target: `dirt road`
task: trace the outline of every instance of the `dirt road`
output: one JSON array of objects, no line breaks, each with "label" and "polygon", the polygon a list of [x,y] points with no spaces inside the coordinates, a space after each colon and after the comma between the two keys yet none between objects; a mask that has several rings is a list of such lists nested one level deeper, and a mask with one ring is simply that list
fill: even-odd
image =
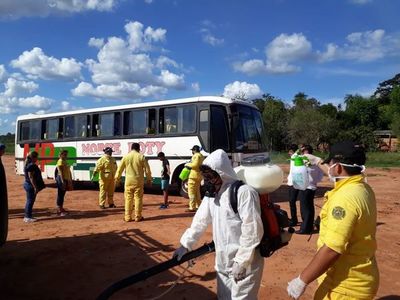
[{"label": "dirt road", "polygon": [[[7,174],[10,217],[8,241],[0,250],[0,299],[94,299],[102,290],[115,281],[169,259],[177,246],[181,235],[191,222],[192,214],[185,212],[187,200],[177,196],[170,196],[171,204],[168,210],[158,210],[163,197],[158,194],[144,194],[144,223],[123,223],[123,192],[117,192],[115,196],[116,209],[99,210],[97,200],[98,192],[86,186],[67,193],[65,204],[70,213],[67,217],[58,217],[55,213],[56,189],[53,185],[40,192],[34,206],[34,216],[40,220],[32,224],[26,224],[22,221],[25,202],[25,193],[22,187],[23,178],[14,174],[14,157],[6,155],[3,160]],[[377,299],[400,299],[400,233],[397,229],[400,219],[400,169],[368,169],[368,181],[376,191],[378,206],[378,247],[377,255],[381,276],[380,288]],[[290,245],[267,259],[260,291],[260,299],[287,299],[286,286],[288,281],[298,275],[309,261],[315,251],[317,235],[312,236],[294,235]],[[194,267],[187,271],[174,289],[161,299],[216,299],[215,273],[213,269],[214,255],[210,254],[198,260]],[[117,293],[112,299],[152,299],[167,290],[180,275],[185,267],[177,267]],[[279,202],[284,209],[288,209],[287,198],[287,190],[283,186],[271,196],[275,202]],[[317,195],[316,202],[317,212],[322,202],[322,193],[332,185],[326,179]],[[310,299],[316,285],[311,283],[303,299]],[[211,241],[211,235],[209,230],[203,237],[202,243]],[[47,184],[53,184],[53,180],[47,180]]]}]

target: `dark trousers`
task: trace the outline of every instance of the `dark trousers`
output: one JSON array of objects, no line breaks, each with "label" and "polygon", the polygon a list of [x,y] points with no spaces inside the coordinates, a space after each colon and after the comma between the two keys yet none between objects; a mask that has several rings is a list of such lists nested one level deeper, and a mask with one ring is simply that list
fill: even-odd
[{"label": "dark trousers", "polygon": [[300,231],[311,233],[313,229],[315,212],[314,203],[315,190],[309,189],[307,189],[303,191],[300,191],[300,208],[302,220],[302,225],[301,223]]},{"label": "dark trousers", "polygon": [[66,192],[65,188],[61,181],[61,177],[58,175],[56,179],[57,185],[57,206],[61,208],[63,207],[64,199]]},{"label": "dark trousers", "polygon": [[299,191],[300,190],[296,189],[292,186],[288,186],[289,192],[289,200],[290,210],[291,220],[296,223],[297,223],[298,219],[297,218],[297,211],[296,202],[298,197]]},{"label": "dark trousers", "polygon": [[26,198],[25,213],[25,217],[28,218],[32,218],[32,213],[33,207],[36,197],[36,195],[33,187],[30,183],[24,182],[24,184],[23,186],[26,192]]}]

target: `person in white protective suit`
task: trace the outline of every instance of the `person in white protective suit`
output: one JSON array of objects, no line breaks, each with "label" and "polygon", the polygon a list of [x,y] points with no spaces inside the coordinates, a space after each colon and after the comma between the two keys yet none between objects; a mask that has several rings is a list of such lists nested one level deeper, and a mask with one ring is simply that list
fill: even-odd
[{"label": "person in white protective suit", "polygon": [[263,237],[263,226],[260,214],[259,194],[251,186],[243,185],[239,188],[237,196],[238,200],[238,215],[233,210],[230,203],[230,186],[238,179],[225,152],[219,149],[211,153],[204,161],[200,168],[204,181],[206,194],[190,226],[180,239],[181,247],[176,250],[174,254],[179,261],[184,254],[191,250],[211,222],[215,246],[216,256],[215,268],[217,272],[217,293],[218,299],[256,299],[260,285],[263,270],[264,262],[257,247]]}]

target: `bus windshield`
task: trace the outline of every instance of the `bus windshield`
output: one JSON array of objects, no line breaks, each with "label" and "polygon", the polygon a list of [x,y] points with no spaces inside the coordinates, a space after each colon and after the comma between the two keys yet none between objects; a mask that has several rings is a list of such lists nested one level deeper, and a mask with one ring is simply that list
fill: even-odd
[{"label": "bus windshield", "polygon": [[235,105],[232,107],[233,119],[233,141],[234,151],[237,152],[250,153],[254,152],[267,151],[265,136],[261,114],[257,109],[242,105]]}]

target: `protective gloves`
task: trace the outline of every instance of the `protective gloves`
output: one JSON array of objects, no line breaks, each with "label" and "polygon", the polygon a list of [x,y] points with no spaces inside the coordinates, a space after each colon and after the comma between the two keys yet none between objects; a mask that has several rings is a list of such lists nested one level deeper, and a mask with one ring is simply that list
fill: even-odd
[{"label": "protective gloves", "polygon": [[174,251],[173,257],[177,257],[177,261],[180,261],[183,256],[188,252],[188,249],[183,246],[180,246],[176,251],[175,249],[175,253]]},{"label": "protective gloves", "polygon": [[300,276],[298,276],[298,277],[289,282],[288,285],[287,289],[288,293],[289,296],[294,299],[298,299],[304,292],[307,286],[307,284],[300,279]]},{"label": "protective gloves", "polygon": [[244,266],[239,265],[239,263],[235,262],[234,263],[232,267],[232,274],[235,281],[236,282],[237,282],[244,279],[246,276],[246,268],[242,267]]}]

